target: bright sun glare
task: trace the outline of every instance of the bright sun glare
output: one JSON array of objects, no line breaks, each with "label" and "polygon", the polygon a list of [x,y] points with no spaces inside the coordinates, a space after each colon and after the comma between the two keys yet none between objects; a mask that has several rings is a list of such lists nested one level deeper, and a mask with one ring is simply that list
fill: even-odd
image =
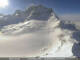
[{"label": "bright sun glare", "polygon": [[6,8],[4,7],[8,6],[9,2],[8,4],[8,0],[0,0],[0,8]]}]

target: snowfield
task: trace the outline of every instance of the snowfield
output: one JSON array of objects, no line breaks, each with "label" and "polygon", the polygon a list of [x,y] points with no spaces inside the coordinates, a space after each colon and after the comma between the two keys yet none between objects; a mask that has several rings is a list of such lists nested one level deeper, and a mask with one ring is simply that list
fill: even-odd
[{"label": "snowfield", "polygon": [[28,10],[23,11],[17,10],[14,14],[10,15],[4,15],[0,16],[0,57],[80,57],[80,33],[79,26],[78,26],[74,23],[70,21],[63,21],[59,20],[59,19],[51,8],[47,8],[41,5],[37,5],[39,6],[32,6],[27,9]]}]

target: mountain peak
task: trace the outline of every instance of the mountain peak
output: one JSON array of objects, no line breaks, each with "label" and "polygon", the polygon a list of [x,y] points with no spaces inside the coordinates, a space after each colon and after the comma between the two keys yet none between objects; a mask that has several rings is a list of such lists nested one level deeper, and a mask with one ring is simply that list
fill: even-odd
[{"label": "mountain peak", "polygon": [[38,5],[36,6],[30,6],[26,11],[27,14],[28,12],[28,18],[31,19],[43,20],[47,20],[51,15],[52,11],[53,12],[52,8],[48,8],[42,5]]}]

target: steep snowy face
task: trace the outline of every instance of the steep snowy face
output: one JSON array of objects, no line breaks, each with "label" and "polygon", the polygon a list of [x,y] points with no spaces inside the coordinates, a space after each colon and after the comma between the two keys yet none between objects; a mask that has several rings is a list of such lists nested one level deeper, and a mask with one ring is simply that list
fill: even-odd
[{"label": "steep snowy face", "polygon": [[22,34],[33,33],[41,31],[45,30],[43,31],[47,31],[48,29],[47,28],[49,27],[46,27],[47,23],[47,21],[43,21],[35,20],[29,20],[31,21],[26,21],[18,24],[14,24],[6,26],[4,26],[1,30],[2,33],[5,34],[9,35],[12,34],[12,35],[15,34],[20,34],[18,35]]}]

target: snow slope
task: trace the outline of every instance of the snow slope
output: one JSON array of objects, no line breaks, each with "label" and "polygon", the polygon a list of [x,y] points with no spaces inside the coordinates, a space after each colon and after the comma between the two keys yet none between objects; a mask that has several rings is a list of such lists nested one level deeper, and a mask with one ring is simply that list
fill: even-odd
[{"label": "snow slope", "polygon": [[[16,56],[19,57],[32,57],[30,56],[35,57],[39,56],[42,57],[75,57],[73,56],[78,57],[80,57],[80,46],[79,48],[80,41],[79,35],[80,37],[79,31],[80,33],[79,28],[77,28],[75,24],[70,21],[63,21],[59,20],[59,19],[56,15],[54,11],[50,8],[47,8],[41,5],[37,5],[39,6],[32,6],[27,9],[24,11],[17,10],[14,14],[10,15],[0,15],[1,16],[0,19],[0,57],[6,56],[7,57],[11,56],[16,57]],[[76,51],[77,49],[77,53]]]}]

